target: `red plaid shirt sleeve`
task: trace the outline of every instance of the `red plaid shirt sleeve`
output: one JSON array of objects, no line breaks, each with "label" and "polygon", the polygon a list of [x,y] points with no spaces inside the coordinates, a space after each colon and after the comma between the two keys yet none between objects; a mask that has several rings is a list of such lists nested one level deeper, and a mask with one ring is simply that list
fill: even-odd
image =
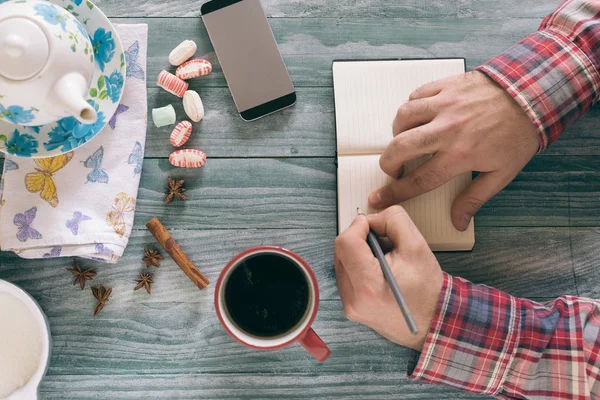
[{"label": "red plaid shirt sleeve", "polygon": [[445,385],[471,392],[513,399],[600,399],[600,301],[596,300],[563,296],[545,304],[541,304],[511,296],[499,290],[483,285],[475,285],[463,279],[445,274],[443,287],[432,324],[421,353],[414,351],[410,353],[408,371],[410,379]]},{"label": "red plaid shirt sleeve", "polygon": [[560,136],[566,126],[583,115],[600,97],[600,0],[566,0],[550,15],[544,19],[538,31],[515,45],[503,53],[476,68],[485,73],[509,92],[524,110],[538,131],[539,151],[543,150]]}]

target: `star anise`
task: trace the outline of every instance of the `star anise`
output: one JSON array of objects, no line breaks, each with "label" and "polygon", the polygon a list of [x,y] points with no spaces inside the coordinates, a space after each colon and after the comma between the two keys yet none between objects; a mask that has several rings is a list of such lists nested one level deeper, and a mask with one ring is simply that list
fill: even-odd
[{"label": "star anise", "polygon": [[160,267],[160,262],[163,258],[157,250],[153,249],[144,249],[144,253],[145,255],[142,260],[146,263],[146,267],[149,268],[150,266],[159,267]]},{"label": "star anise", "polygon": [[104,306],[109,299],[112,292],[112,287],[106,290],[102,284],[98,287],[92,287],[92,291],[93,295],[98,302],[94,308],[94,316],[101,312]]},{"label": "star anise", "polygon": [[137,286],[134,288],[134,292],[141,288],[145,288],[149,295],[150,293],[151,295],[151,285],[153,282],[152,278],[152,274],[148,273],[144,273],[140,272],[140,278],[135,278],[134,281],[138,282]]},{"label": "star anise", "polygon": [[67,268],[65,269],[75,276],[75,279],[73,283],[74,286],[79,283],[82,291],[84,289],[86,280],[92,280],[97,274],[92,268],[88,268],[83,271],[74,257],[73,260],[74,268]]},{"label": "star anise", "polygon": [[164,201],[165,204],[169,204],[173,201],[175,197],[179,198],[181,200],[188,200],[187,195],[183,194],[186,190],[183,186],[185,180],[175,180],[168,176],[168,186],[166,186],[167,191],[165,192],[167,196]]}]

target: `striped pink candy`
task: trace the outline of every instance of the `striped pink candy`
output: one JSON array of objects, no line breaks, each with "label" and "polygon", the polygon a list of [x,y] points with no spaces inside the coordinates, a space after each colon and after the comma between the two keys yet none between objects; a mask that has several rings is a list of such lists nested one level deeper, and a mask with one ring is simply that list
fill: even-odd
[{"label": "striped pink candy", "polygon": [[169,157],[169,161],[172,165],[176,167],[191,168],[198,168],[203,166],[206,162],[206,157],[205,153],[195,149],[183,149],[172,152]]},{"label": "striped pink candy", "polygon": [[161,87],[167,91],[181,98],[187,90],[189,85],[188,83],[180,79],[176,76],[172,74],[165,70],[162,70],[158,76],[157,81],[157,85]]},{"label": "striped pink candy", "polygon": [[182,121],[175,127],[170,136],[170,141],[172,145],[176,147],[180,147],[186,143],[190,136],[192,131],[192,126],[191,122],[187,121]]},{"label": "striped pink candy", "polygon": [[183,80],[190,79],[210,74],[212,70],[212,66],[210,62],[202,59],[194,59],[186,62],[177,68],[176,72],[176,76]]}]

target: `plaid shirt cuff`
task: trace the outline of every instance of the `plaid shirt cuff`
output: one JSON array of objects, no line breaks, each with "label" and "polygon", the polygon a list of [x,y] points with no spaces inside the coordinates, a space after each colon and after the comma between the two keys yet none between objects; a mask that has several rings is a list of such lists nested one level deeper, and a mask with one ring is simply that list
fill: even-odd
[{"label": "plaid shirt cuff", "polygon": [[444,282],[434,318],[421,353],[412,350],[409,355],[408,371],[409,379],[450,386],[467,391],[490,395],[498,395],[508,372],[516,350],[519,336],[520,316],[518,299],[502,292],[484,285],[475,285],[461,278],[445,274]]},{"label": "plaid shirt cuff", "polygon": [[599,88],[600,76],[592,61],[583,50],[563,34],[547,29],[542,29],[526,38],[503,53],[476,68],[490,77],[510,93],[532,121],[538,133],[539,151],[542,151],[559,137],[567,125],[582,116],[598,98],[600,92]]}]

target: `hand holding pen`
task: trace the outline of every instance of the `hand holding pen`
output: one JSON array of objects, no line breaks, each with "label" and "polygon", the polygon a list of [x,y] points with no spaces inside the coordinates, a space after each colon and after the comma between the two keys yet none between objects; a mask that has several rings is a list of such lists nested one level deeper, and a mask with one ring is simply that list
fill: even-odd
[{"label": "hand holding pen", "polygon": [[[349,319],[367,325],[391,341],[418,350],[422,348],[435,312],[444,278],[438,262],[420,233],[410,218],[400,206],[394,206],[375,215],[357,217],[349,228],[336,239],[335,264],[339,291],[344,307],[344,311]],[[382,264],[374,254],[368,243],[370,230],[379,237],[386,238],[392,243],[393,247],[383,258],[391,271],[390,277],[397,283],[396,295],[386,279]],[[398,292],[405,301],[398,301]],[[408,312],[404,315],[401,307]]]},{"label": "hand holding pen", "polygon": [[[377,259],[381,267],[384,277],[389,285],[401,311],[409,329],[413,335],[418,335],[418,328],[415,321],[398,284],[385,257],[385,255],[380,245],[377,236],[370,228],[367,237],[367,242],[373,253],[373,254]],[[358,215],[366,216],[359,207],[357,210]]]}]

